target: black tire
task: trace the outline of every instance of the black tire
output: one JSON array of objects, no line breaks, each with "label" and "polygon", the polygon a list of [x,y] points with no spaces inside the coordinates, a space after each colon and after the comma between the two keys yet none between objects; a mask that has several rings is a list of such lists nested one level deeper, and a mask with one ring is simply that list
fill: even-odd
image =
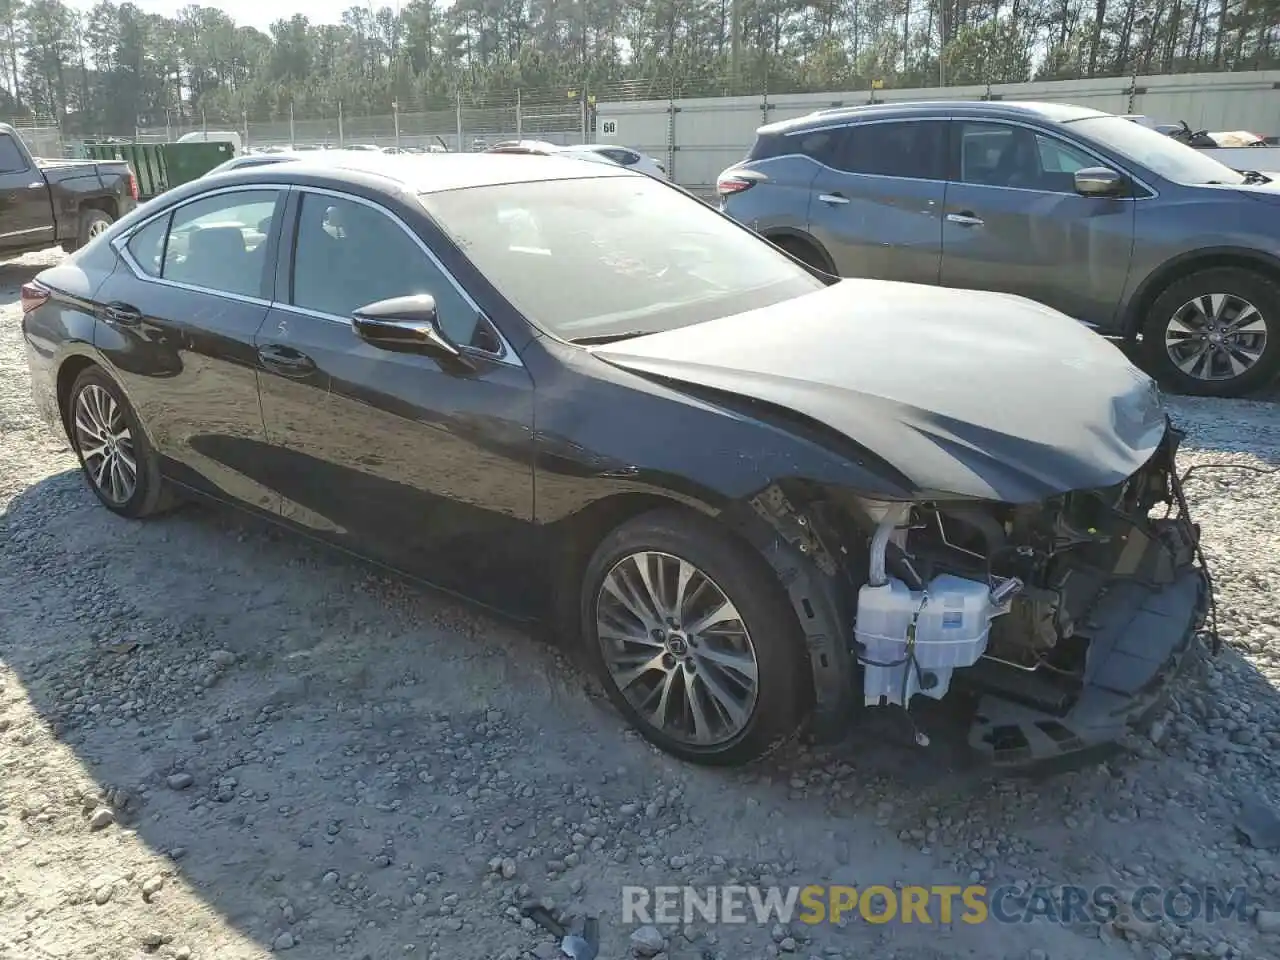
[{"label": "black tire", "polygon": [[[1203,396],[1238,397],[1263,387],[1280,372],[1280,286],[1263,275],[1245,268],[1217,267],[1195,272],[1170,284],[1155,300],[1143,324],[1143,358],[1149,372],[1168,388],[1176,392]],[[1261,337],[1249,333],[1234,343],[1254,347],[1264,342],[1261,356],[1240,375],[1226,376],[1230,369],[1225,358],[1205,370],[1205,376],[1186,372],[1178,366],[1166,345],[1166,334],[1176,319],[1182,327],[1197,323],[1198,312],[1192,305],[1200,298],[1209,298],[1215,295],[1226,295],[1226,311],[1219,321],[1229,324],[1239,312],[1235,304],[1242,302],[1253,307],[1264,328]]]},{"label": "black tire", "polygon": [[[174,507],[177,501],[161,478],[159,459],[150,446],[135,412],[114,380],[101,367],[91,366],[80,373],[69,392],[65,415],[70,441],[79,461],[86,483],[101,503],[113,512],[128,518],[139,519],[161,513]],[[113,497],[107,488],[111,483],[97,481],[99,461],[88,445],[91,441],[81,422],[92,423],[92,418],[80,417],[82,397],[87,402],[104,394],[117,406],[120,425],[128,430],[128,448],[121,440],[117,445],[128,454],[136,465],[135,478],[131,494],[122,498]]]},{"label": "black tire", "polygon": [[[586,656],[617,708],[648,741],[680,759],[707,765],[732,766],[758,759],[793,737],[799,730],[808,706],[807,661],[801,628],[783,588],[762,557],[712,521],[683,509],[662,509],[634,518],[604,537],[587,566],[581,590],[580,613]],[[608,573],[627,558],[642,551],[666,554],[691,564],[706,575],[736,609],[754,654],[757,679],[753,709],[744,725],[733,735],[713,744],[690,743],[646,720],[621,690],[609,669],[597,625],[597,608]],[[691,633],[690,648],[698,646]]]},{"label": "black tire", "polygon": [[818,249],[814,244],[799,238],[791,236],[781,236],[770,239],[775,245],[806,265],[830,275],[832,273]]},{"label": "black tire", "polygon": [[80,214],[77,237],[67,252],[73,252],[85,246],[99,232],[114,222],[114,218],[104,211],[96,208],[83,208]]}]

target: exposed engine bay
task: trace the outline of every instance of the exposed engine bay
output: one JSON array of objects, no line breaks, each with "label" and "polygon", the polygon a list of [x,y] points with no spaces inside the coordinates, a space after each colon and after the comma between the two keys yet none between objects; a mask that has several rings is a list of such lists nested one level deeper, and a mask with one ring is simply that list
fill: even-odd
[{"label": "exposed engine bay", "polygon": [[896,705],[910,710],[916,697],[969,697],[975,703],[969,744],[999,764],[1057,756],[1119,737],[1154,704],[1203,621],[1210,592],[1198,546],[1199,530],[1190,520],[1173,461],[1180,435],[1170,427],[1162,444],[1142,468],[1114,487],[1065,493],[1038,503],[1013,505],[974,501],[893,503],[833,494],[821,505],[812,502],[822,528],[841,527],[836,562],[855,594],[853,652],[861,701],[869,707]]}]

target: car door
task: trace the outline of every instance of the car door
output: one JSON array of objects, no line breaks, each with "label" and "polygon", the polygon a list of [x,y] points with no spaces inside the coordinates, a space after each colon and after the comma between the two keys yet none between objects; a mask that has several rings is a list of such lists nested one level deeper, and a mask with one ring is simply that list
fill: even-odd
[{"label": "car door", "polygon": [[25,152],[9,133],[0,133],[0,246],[12,247],[35,246],[45,242],[51,244],[56,240],[52,206],[47,184],[41,172],[30,163]]},{"label": "car door", "polygon": [[[300,187],[294,197],[292,257],[282,261],[281,293],[258,339],[263,411],[272,448],[268,481],[282,493],[285,518],[339,545],[504,609],[525,613],[534,600],[529,585],[533,518],[532,381],[518,358],[418,235],[390,210],[365,198]],[[434,297],[441,328],[466,353],[474,369],[453,368],[425,355],[388,350],[358,337],[350,318],[355,309],[391,297],[425,293]]]},{"label": "car door", "polygon": [[825,246],[841,276],[928,283],[937,283],[941,256],[941,217],[945,191],[946,120],[923,119],[863,122],[838,128],[817,177],[812,181],[809,208],[810,232]]},{"label": "car door", "polygon": [[1074,190],[1074,172],[1087,167],[1114,166],[1064,138],[1017,124],[991,121],[956,120],[953,125],[952,148],[953,181],[948,185],[943,233],[942,283],[946,286],[1001,291],[1028,297],[1089,323],[1107,327],[1117,311],[1129,269],[1134,233],[1134,202],[1132,197],[1108,198],[1082,196]]},{"label": "car door", "polygon": [[95,345],[112,366],[171,476],[203,492],[275,513],[278,501],[272,491],[253,480],[253,465],[267,439],[258,401],[257,360],[254,337],[267,315],[274,282],[274,255],[287,188],[232,187],[199,197],[155,216],[113,241],[120,256],[116,268],[95,294],[99,320],[95,329]]}]

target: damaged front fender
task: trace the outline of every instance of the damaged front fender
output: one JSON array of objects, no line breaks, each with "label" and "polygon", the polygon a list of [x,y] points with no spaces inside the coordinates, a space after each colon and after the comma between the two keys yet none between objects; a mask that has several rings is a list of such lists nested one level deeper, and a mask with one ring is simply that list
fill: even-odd
[{"label": "damaged front fender", "polygon": [[752,501],[753,512],[773,541],[755,540],[787,585],[811,644],[820,734],[858,702],[909,705],[918,694],[968,707],[968,743],[980,756],[997,765],[1019,765],[1069,756],[1119,739],[1153,711],[1204,623],[1212,592],[1174,465],[1179,434],[1171,428],[1149,461],[1123,482],[1103,489],[1074,491],[1033,504],[958,502],[875,503],[845,491],[774,486]]}]

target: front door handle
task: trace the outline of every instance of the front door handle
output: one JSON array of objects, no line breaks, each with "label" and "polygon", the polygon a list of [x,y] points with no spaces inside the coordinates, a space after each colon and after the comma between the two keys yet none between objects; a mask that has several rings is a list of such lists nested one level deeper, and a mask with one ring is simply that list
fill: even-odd
[{"label": "front door handle", "polygon": [[259,359],[266,367],[284,376],[297,377],[304,377],[316,370],[316,364],[312,358],[292,348],[280,345],[270,344],[261,346],[258,350]]},{"label": "front door handle", "polygon": [[142,319],[141,311],[133,305],[118,301],[114,301],[105,305],[102,309],[101,314],[103,320],[120,325],[133,326],[139,324]]},{"label": "front door handle", "polygon": [[835,193],[823,194],[819,196],[819,200],[830,205],[840,205],[849,204],[850,199],[837,192]]},{"label": "front door handle", "polygon": [[975,216],[970,211],[966,211],[961,213],[948,214],[946,218],[948,222],[966,226],[979,226],[984,225],[984,220]]}]

